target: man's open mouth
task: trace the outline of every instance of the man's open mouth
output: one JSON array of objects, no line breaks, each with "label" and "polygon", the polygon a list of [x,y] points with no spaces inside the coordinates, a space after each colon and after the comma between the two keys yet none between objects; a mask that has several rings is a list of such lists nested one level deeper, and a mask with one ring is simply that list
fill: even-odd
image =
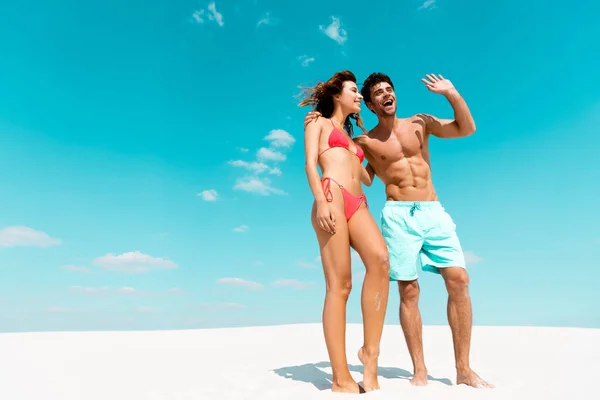
[{"label": "man's open mouth", "polygon": [[387,100],[383,103],[384,108],[385,107],[390,106],[393,104],[393,100],[391,99]]}]

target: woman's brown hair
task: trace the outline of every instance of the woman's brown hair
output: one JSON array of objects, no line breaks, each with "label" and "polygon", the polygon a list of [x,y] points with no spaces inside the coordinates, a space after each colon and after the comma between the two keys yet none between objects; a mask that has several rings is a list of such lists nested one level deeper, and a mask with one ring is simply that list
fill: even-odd
[{"label": "woman's brown hair", "polygon": [[[356,83],[356,77],[350,70],[344,70],[335,73],[328,81],[318,83],[313,87],[306,90],[307,96],[299,103],[299,107],[312,106],[314,110],[319,111],[323,117],[330,118],[334,110],[334,105],[333,96],[342,92],[344,82],[349,81]],[[353,127],[351,119],[355,120],[357,125],[362,131],[366,133],[360,113],[353,113],[348,116],[344,123],[344,128],[351,137],[353,134]]]}]

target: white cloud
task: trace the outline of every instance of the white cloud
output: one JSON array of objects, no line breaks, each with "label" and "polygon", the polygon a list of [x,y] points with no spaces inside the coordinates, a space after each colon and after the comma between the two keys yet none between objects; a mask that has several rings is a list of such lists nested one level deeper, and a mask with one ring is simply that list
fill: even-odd
[{"label": "white cloud", "polygon": [[95,294],[93,295],[100,294],[107,294],[109,291],[109,287],[105,286],[98,288],[86,287],[76,286],[72,286],[70,290],[76,293]]},{"label": "white cloud", "polygon": [[248,230],[248,226],[246,225],[242,225],[233,229],[234,232],[241,232],[239,233],[246,232]]},{"label": "white cloud", "polygon": [[234,190],[240,190],[259,194],[266,196],[273,194],[285,194],[282,190],[272,187],[270,180],[266,178],[261,178],[257,175],[267,172],[269,175],[282,176],[282,169],[277,165],[272,165],[286,160],[286,156],[282,150],[291,148],[296,141],[294,137],[286,131],[279,129],[273,129],[263,139],[269,142],[269,147],[261,147],[256,154],[256,161],[233,160],[228,162],[231,166],[248,170],[252,175],[237,179]]},{"label": "white cloud", "polygon": [[266,148],[265,149],[264,147],[259,149],[257,153],[257,157],[259,160],[270,161],[285,161],[286,157],[283,153]]},{"label": "white cloud", "polygon": [[192,16],[197,23],[203,23],[204,21],[203,17],[205,10],[198,10],[194,12]]},{"label": "white cloud", "polygon": [[55,313],[65,312],[66,310],[66,309],[61,307],[51,306],[52,307],[48,307],[47,310],[48,312]]},{"label": "white cloud", "polygon": [[223,15],[216,10],[216,6],[214,1],[209,3],[207,7],[208,13],[204,9],[200,10],[196,10],[192,15],[193,20],[197,23],[204,23],[206,16],[210,21],[214,21],[220,26],[224,26]]},{"label": "white cloud", "polygon": [[151,269],[169,269],[177,267],[177,264],[170,260],[163,258],[158,258],[142,253],[139,251],[122,253],[121,255],[107,254],[94,260],[94,264],[99,267],[106,270],[122,272],[141,273],[149,271]]},{"label": "white cloud", "polygon": [[305,289],[307,288],[311,285],[297,280],[289,279],[283,279],[285,280],[280,280],[276,281],[271,284],[274,287],[291,287],[297,289]]},{"label": "white cloud", "polygon": [[263,285],[253,281],[250,281],[239,278],[220,278],[217,282],[222,284],[240,287],[251,290],[260,290],[264,288]]},{"label": "white cloud", "polygon": [[302,55],[304,56],[299,56],[298,58],[301,62],[302,67],[306,67],[311,63],[315,61],[315,58],[313,57],[309,57],[306,55]]},{"label": "white cloud", "polygon": [[339,44],[344,44],[347,40],[347,33],[341,26],[340,19],[332,16],[332,23],[325,28],[325,27],[320,24],[319,29],[323,32],[329,37],[334,40]]},{"label": "white cloud", "polygon": [[241,147],[237,147],[237,149],[241,152],[246,153],[250,150],[249,149]]},{"label": "white cloud", "polygon": [[217,11],[216,9],[215,2],[211,2],[207,7],[209,12],[208,16],[209,20],[212,20],[216,22],[219,26],[223,26],[224,25],[223,18],[222,14]]},{"label": "white cloud", "polygon": [[236,167],[244,168],[248,170],[257,174],[264,173],[262,172],[268,171],[269,174],[281,176],[282,172],[279,167],[270,167],[266,164],[262,162],[249,162],[241,160],[235,160],[233,161],[229,161],[229,165]]},{"label": "white cloud", "polygon": [[139,313],[149,313],[155,311],[152,308],[148,307],[139,307],[135,308],[135,311]]},{"label": "white cloud", "polygon": [[74,293],[82,294],[95,295],[125,295],[148,296],[161,296],[168,295],[181,294],[184,292],[178,288],[172,288],[165,291],[156,292],[152,291],[144,291],[138,290],[132,287],[122,287],[118,289],[114,290],[111,289],[107,286],[97,287],[99,288],[93,287],[71,286],[70,291]]},{"label": "white cloud", "polygon": [[217,311],[227,309],[243,309],[247,308],[247,306],[242,304],[234,303],[202,303],[201,302],[200,307],[206,310],[215,311]]},{"label": "white cloud", "polygon": [[272,194],[277,194],[281,195],[286,193],[281,190],[273,187],[272,187],[268,179],[260,179],[256,177],[247,177],[240,179],[238,179],[234,187],[234,190],[238,190],[255,193],[265,196],[268,196]]},{"label": "white cloud", "polygon": [[274,175],[281,176],[282,174],[282,172],[279,167],[274,167],[269,169],[269,174]]},{"label": "white cloud", "polygon": [[200,197],[205,201],[210,202],[215,202],[218,198],[218,194],[216,190],[212,189],[208,189],[201,192],[196,195]]},{"label": "white cloud", "polygon": [[66,265],[60,268],[63,269],[63,270],[72,272],[89,273],[91,272],[91,269],[87,267],[72,265]]},{"label": "white cloud", "polygon": [[275,22],[271,20],[271,14],[270,12],[266,12],[261,20],[258,21],[257,26],[257,27],[263,25],[270,25],[274,23]]},{"label": "white cloud", "polygon": [[421,9],[432,9],[436,7],[436,0],[427,0],[418,8]]},{"label": "white cloud", "polygon": [[270,142],[271,146],[276,147],[283,147],[288,148],[292,146],[296,141],[294,137],[290,134],[284,130],[280,129],[274,129],[276,130],[271,130],[267,136],[263,139]]},{"label": "white cloud", "polygon": [[236,167],[241,167],[257,173],[259,173],[264,172],[264,171],[269,169],[269,166],[265,164],[262,162],[249,162],[241,160],[235,160],[233,161],[229,161],[229,165]]},{"label": "white cloud", "polygon": [[482,258],[478,256],[474,253],[470,251],[466,251],[464,252],[465,262],[468,264],[472,264],[477,263],[483,260]]},{"label": "white cloud", "polygon": [[0,230],[0,247],[14,247],[21,246],[40,247],[45,248],[59,245],[61,244],[61,240],[54,238],[43,232],[35,230],[25,226],[11,226]]},{"label": "white cloud", "polygon": [[[299,259],[296,261],[296,265],[299,267],[304,268],[308,268],[312,269],[318,267],[313,263],[302,260],[304,259]],[[320,262],[320,256],[318,260],[317,262]]]}]

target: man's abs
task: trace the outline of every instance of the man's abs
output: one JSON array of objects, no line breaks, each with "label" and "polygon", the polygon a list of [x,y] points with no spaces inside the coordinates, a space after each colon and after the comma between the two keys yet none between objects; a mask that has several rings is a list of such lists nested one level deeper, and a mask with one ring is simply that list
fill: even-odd
[{"label": "man's abs", "polygon": [[387,200],[400,201],[437,201],[437,196],[434,189],[431,177],[431,171],[427,162],[421,157],[403,158],[388,165],[378,175],[386,187],[386,196]]}]

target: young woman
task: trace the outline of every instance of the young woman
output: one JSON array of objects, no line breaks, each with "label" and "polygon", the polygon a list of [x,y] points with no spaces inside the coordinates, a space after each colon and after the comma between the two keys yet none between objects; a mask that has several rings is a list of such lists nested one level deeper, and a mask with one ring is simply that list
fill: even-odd
[{"label": "young woman", "polygon": [[[364,366],[363,386],[365,391],[379,390],[377,375],[379,348],[389,291],[389,263],[386,245],[377,225],[368,210],[367,200],[360,182],[371,185],[372,177],[363,166],[364,152],[352,140],[353,127],[351,119],[355,119],[358,126],[364,131],[359,113],[362,97],[357,87],[355,75],[349,71],[336,72],[327,82],[320,83],[308,91],[308,95],[299,106],[311,105],[324,116],[305,125],[305,167],[309,185],[315,199],[312,209],[311,220],[318,240],[326,283],[326,293],[323,312],[323,330],[333,373],[332,392],[362,392],[361,388],[354,380],[349,371],[346,355],[345,337],[346,329],[346,306],[352,284],[350,247],[354,248],[360,256],[366,268],[361,300],[364,329],[364,343],[357,355]],[[319,175],[317,165],[322,169],[322,179]]]}]

